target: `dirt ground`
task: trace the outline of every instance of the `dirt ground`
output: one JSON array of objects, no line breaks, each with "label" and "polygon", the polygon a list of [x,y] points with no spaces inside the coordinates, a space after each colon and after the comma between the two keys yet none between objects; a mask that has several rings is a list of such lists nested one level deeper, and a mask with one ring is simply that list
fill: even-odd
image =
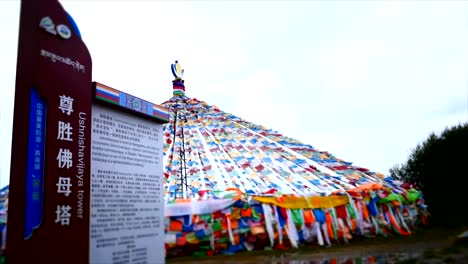
[{"label": "dirt ground", "polygon": [[167,263],[177,264],[188,263],[211,264],[220,263],[227,264],[240,263],[244,264],[249,263],[285,263],[294,264],[317,263],[344,263],[348,264],[355,263],[424,263],[428,264],[433,263],[464,263],[468,264],[468,246],[465,244],[456,244],[455,241],[457,236],[465,230],[463,229],[445,229],[432,227],[419,230],[413,235],[409,237],[397,236],[386,238],[381,237],[365,239],[353,239],[349,244],[341,245],[334,245],[330,247],[304,247],[299,249],[283,251],[259,251],[238,253],[234,255],[206,257],[188,257],[167,259]]}]

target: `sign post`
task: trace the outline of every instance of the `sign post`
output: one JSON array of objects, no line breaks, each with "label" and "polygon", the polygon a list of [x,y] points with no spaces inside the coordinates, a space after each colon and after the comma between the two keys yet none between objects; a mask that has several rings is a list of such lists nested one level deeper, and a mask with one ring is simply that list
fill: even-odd
[{"label": "sign post", "polygon": [[91,129],[92,83],[92,61],[86,46],[81,39],[79,30],[73,20],[57,0],[22,0],[21,5],[13,130],[6,257],[9,263],[87,263],[89,254],[90,146]]},{"label": "sign post", "polygon": [[167,109],[98,83],[93,84],[91,74],[91,57],[72,18],[56,0],[23,0],[21,4],[20,25],[13,129],[6,257],[9,263],[164,263],[164,226],[162,158],[162,124],[168,122],[169,116]]},{"label": "sign post", "polygon": [[90,263],[149,263],[156,264],[165,262],[165,250],[163,186],[162,157],[163,150],[162,135],[162,124],[168,122],[169,114],[167,109],[99,83],[95,83],[95,101],[92,108],[91,181],[91,222]]}]

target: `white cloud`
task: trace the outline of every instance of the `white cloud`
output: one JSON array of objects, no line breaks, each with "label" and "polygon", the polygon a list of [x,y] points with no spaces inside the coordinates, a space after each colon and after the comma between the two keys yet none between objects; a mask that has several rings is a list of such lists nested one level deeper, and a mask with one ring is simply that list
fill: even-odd
[{"label": "white cloud", "polygon": [[[9,175],[12,128],[15,85],[16,65],[19,16],[19,1],[9,1],[0,3],[0,33],[2,37],[0,44],[0,130],[0,188],[8,183]],[[1,11],[3,8],[4,12]]]},{"label": "white cloud", "polygon": [[229,109],[224,109],[242,118],[255,123],[267,126],[275,122],[270,122],[281,114],[281,107],[277,105],[271,91],[277,89],[278,85],[278,78],[268,72],[258,72],[249,78],[244,79],[228,84],[223,85],[226,90],[231,102],[236,107]]},{"label": "white cloud", "polygon": [[[361,166],[385,172],[392,164],[405,160],[408,151],[416,142],[424,139],[430,131],[465,119],[465,113],[443,111],[455,98],[466,97],[468,62],[467,3],[459,2],[359,2],[327,2],[305,1],[286,2],[244,1],[211,2],[165,1],[64,1],[64,5],[74,18],[93,57],[93,79],[154,102],[162,102],[172,96],[170,64],[177,58],[186,71],[185,78],[188,95],[219,106],[223,110],[273,129]],[[0,89],[2,101],[0,105],[1,134],[0,139],[1,185],[5,185],[5,173],[9,167],[8,128],[11,124],[17,38],[17,26],[19,2],[0,2],[0,31],[5,40],[0,43]]]},{"label": "white cloud", "polygon": [[343,96],[347,96],[361,92],[363,88],[362,81],[368,78],[369,67],[371,62],[376,59],[382,49],[376,41],[371,39],[368,40],[362,39],[356,40],[338,40],[333,43],[325,43],[326,47],[322,47],[313,51],[314,57],[318,60],[320,64],[328,68],[328,76],[324,87],[327,92],[335,95],[338,93]]},{"label": "white cloud", "polygon": [[408,8],[408,3],[404,1],[386,1],[381,4],[381,10],[383,17],[388,18],[393,18],[403,14]]}]

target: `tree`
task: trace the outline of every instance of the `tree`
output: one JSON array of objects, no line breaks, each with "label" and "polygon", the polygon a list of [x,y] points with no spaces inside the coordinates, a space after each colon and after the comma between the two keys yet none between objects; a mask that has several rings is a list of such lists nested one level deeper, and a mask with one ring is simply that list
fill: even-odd
[{"label": "tree", "polygon": [[468,225],[468,186],[465,182],[468,177],[468,123],[464,123],[452,127],[448,127],[439,135],[431,133],[425,141],[416,145],[416,147],[412,149],[407,161],[402,164],[397,164],[390,169],[390,173],[393,178],[416,185],[422,192],[429,211],[431,215],[432,223],[449,226],[460,225]]}]

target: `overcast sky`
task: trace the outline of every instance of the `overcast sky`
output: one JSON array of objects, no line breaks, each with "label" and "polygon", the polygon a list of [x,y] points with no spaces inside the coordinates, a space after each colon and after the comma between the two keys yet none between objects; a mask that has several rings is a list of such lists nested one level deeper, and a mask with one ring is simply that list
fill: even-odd
[{"label": "overcast sky", "polygon": [[[410,150],[431,132],[468,120],[468,1],[346,1],[135,1],[104,1],[70,0],[61,2],[74,18],[93,57],[93,80],[159,104],[172,96],[172,76],[169,65],[177,58],[185,70],[186,94],[218,106],[223,110],[278,131],[360,166],[386,173],[392,165],[405,161]],[[8,185],[19,16],[19,1],[0,0],[0,186]]]}]

